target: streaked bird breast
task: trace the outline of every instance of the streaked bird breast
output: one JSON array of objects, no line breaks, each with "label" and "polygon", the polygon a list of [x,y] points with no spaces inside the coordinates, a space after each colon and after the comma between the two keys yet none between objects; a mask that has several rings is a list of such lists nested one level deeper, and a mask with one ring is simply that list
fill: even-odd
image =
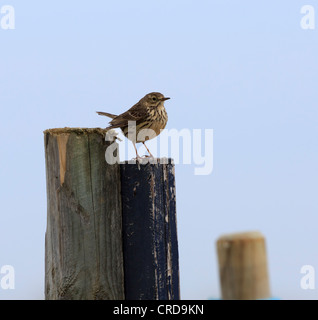
[{"label": "streaked bird breast", "polygon": [[[129,132],[128,130],[128,126],[121,128],[125,136],[132,141],[137,142],[141,142],[153,139],[165,128],[168,120],[168,116],[166,111],[163,105],[156,108],[148,108],[148,116],[141,120],[136,123],[136,128],[131,127]],[[151,130],[145,130],[149,128]],[[137,136],[137,141],[135,140]],[[136,134],[135,132],[136,129]]]}]

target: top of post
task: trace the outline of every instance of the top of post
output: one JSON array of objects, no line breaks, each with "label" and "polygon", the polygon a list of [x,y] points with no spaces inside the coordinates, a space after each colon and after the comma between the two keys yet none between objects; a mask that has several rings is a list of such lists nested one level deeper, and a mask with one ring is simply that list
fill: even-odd
[{"label": "top of post", "polygon": [[58,135],[63,134],[67,134],[74,133],[79,135],[82,134],[88,134],[97,133],[103,135],[104,137],[107,131],[107,130],[100,128],[75,128],[66,127],[62,128],[56,128],[48,129],[44,131],[44,134]]},{"label": "top of post", "polygon": [[258,231],[253,231],[249,232],[246,232],[234,233],[222,235],[222,236],[218,238],[218,242],[221,241],[246,241],[254,239],[264,239],[264,237],[262,233]]}]

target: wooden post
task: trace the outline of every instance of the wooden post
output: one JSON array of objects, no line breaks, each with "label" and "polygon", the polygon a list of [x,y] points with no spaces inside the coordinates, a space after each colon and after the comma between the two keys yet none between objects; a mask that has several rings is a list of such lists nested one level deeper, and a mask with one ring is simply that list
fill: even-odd
[{"label": "wooden post", "polygon": [[[176,207],[174,166],[171,159],[157,159],[154,164],[133,164],[126,162],[121,164],[122,203],[123,211],[123,233],[124,239],[123,243],[125,279],[125,297],[129,300],[175,300],[180,299],[179,280],[178,249],[176,221]],[[160,164],[163,160],[167,160],[165,164]]]},{"label": "wooden post", "polygon": [[120,171],[119,164],[108,165],[105,160],[105,150],[109,143],[105,142],[105,131],[98,129],[77,129],[65,128],[45,130],[45,147],[47,190],[47,226],[45,242],[45,299],[124,299],[124,287],[122,241],[122,226],[120,184]]},{"label": "wooden post", "polygon": [[245,233],[240,233],[224,235],[217,240],[217,247],[222,298],[225,300],[242,300],[265,299],[270,297],[269,281],[268,277],[266,251],[265,244],[265,240],[262,234],[258,232],[247,232]]}]

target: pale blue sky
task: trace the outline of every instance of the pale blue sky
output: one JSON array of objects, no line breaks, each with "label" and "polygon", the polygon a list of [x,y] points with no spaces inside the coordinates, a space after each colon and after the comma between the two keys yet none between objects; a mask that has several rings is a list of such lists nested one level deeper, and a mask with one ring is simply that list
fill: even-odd
[{"label": "pale blue sky", "polygon": [[301,6],[312,3],[318,13],[318,4],[298,0],[266,1],[191,1],[187,0],[125,1],[28,1],[0,0],[0,6],[9,4],[15,7],[16,30],[0,30],[0,116],[1,183],[0,266],[7,264],[14,266],[16,271],[15,290],[0,290],[0,299],[42,299],[44,295],[44,237],[46,225],[46,193],[43,130],[55,127],[106,127],[106,119],[95,115],[96,110],[121,113],[150,91],[158,91],[172,98],[166,104],[169,115],[168,128],[214,129],[214,169],[210,176],[194,176],[193,165],[177,165],[176,172],[181,294],[183,299],[203,299],[220,296],[215,245],[216,239],[224,233],[259,229],[266,237],[272,295],[284,298],[318,298],[318,289],[307,291],[300,289],[300,266],[310,264],[318,268],[317,244],[318,138],[318,30],[304,30],[300,28]]}]

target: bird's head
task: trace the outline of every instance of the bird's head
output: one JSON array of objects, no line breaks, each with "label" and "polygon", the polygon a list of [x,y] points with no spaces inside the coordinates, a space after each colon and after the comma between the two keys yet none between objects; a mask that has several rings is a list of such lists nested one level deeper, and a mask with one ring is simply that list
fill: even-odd
[{"label": "bird's head", "polygon": [[143,99],[142,97],[143,103],[144,103],[148,106],[155,107],[159,107],[157,106],[163,105],[164,101],[165,101],[171,98],[167,97],[166,97],[162,94],[158,92],[154,92],[147,94]]}]

